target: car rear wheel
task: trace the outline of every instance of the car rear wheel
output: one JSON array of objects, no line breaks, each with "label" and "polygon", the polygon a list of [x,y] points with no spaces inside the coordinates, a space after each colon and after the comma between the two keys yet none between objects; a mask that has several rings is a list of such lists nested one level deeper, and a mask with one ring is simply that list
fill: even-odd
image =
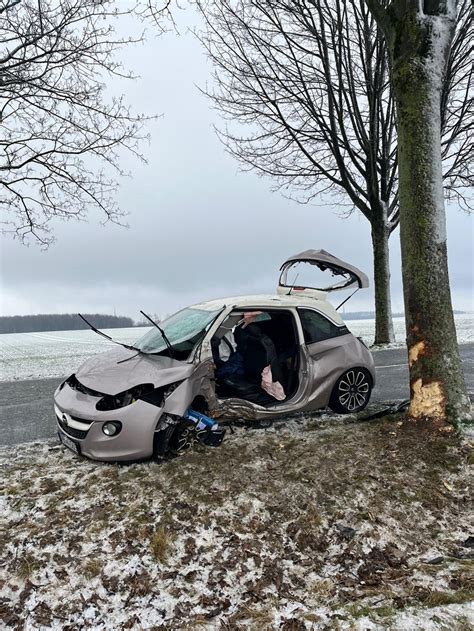
[{"label": "car rear wheel", "polygon": [[333,389],[330,401],[329,406],[334,412],[344,414],[355,413],[364,409],[368,403],[370,399],[372,388],[372,380],[369,372],[363,368],[354,368],[347,371],[340,376]]}]

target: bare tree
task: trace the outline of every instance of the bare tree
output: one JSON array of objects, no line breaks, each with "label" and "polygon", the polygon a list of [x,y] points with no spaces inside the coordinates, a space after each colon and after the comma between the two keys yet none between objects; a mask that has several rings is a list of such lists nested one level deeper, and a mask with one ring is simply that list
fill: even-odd
[{"label": "bare tree", "polygon": [[[215,67],[215,88],[210,95],[221,114],[229,121],[238,120],[247,128],[237,134],[228,127],[219,134],[229,151],[247,167],[274,178],[278,187],[298,192],[298,200],[307,202],[322,194],[336,195],[339,203],[360,211],[370,223],[373,247],[376,318],[375,343],[385,343],[393,340],[390,294],[389,238],[399,223],[397,143],[396,123],[385,40],[364,0],[216,0],[199,4],[207,27],[201,38]],[[472,116],[472,103],[467,102],[465,93],[473,78],[469,70],[469,27],[473,24],[468,1],[462,3],[455,49],[445,86],[444,155],[446,162],[446,183],[449,193],[467,204],[466,189],[472,182]]]},{"label": "bare tree", "polygon": [[[411,393],[410,417],[417,420],[429,420],[442,427],[447,421],[455,424],[467,416],[470,408],[459,355],[451,299],[447,262],[446,223],[442,176],[442,123],[451,115],[442,116],[443,84],[449,66],[463,61],[457,52],[451,54],[458,8],[464,4],[454,0],[366,0],[367,4],[385,34],[391,61],[391,78],[397,107],[401,249]],[[472,92],[469,110],[472,116]]]},{"label": "bare tree", "polygon": [[54,218],[85,219],[90,209],[99,209],[106,220],[120,222],[122,214],[114,199],[118,176],[124,175],[118,161],[119,151],[124,149],[143,159],[138,146],[144,136],[143,127],[146,117],[132,113],[121,97],[107,96],[105,80],[116,77],[131,77],[116,59],[116,53],[123,47],[143,39],[143,33],[136,38],[118,36],[113,23],[130,15],[142,20],[151,19],[162,28],[171,2],[160,4],[150,0],[127,4],[110,0],[0,0],[0,204],[4,211],[3,231],[12,233],[23,241],[32,238],[47,247],[53,239],[49,221]]}]

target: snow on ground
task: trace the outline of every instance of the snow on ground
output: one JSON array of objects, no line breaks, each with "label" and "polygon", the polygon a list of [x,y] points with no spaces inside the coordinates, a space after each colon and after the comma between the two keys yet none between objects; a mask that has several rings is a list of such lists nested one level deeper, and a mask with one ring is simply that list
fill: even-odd
[{"label": "snow on ground", "polygon": [[[458,343],[465,343],[474,342],[474,313],[455,314],[455,321]],[[372,318],[365,320],[351,320],[345,321],[348,327],[354,335],[362,337],[369,346],[373,345],[374,340],[375,322]],[[397,317],[393,319],[394,324],[395,342],[389,345],[377,346],[372,346],[372,350],[382,349],[399,348],[404,347],[406,343],[406,330],[404,317]]]},{"label": "snow on ground", "polygon": [[[69,376],[89,357],[112,347],[111,343],[89,330],[69,331],[13,334],[0,334],[0,381]],[[474,314],[463,314],[455,317],[459,343],[474,342]],[[374,337],[374,319],[369,320],[348,320],[346,324],[354,335],[362,337],[367,344],[372,344]],[[148,328],[108,329],[104,331],[118,341],[126,343],[132,343],[145,334]],[[394,318],[396,343],[382,348],[394,348],[403,346],[405,342],[405,324],[403,318]]]},{"label": "snow on ground", "polygon": [[[80,364],[93,355],[113,348],[114,344],[89,330],[7,334],[0,334],[0,381],[7,381],[40,378],[68,376],[74,372]],[[145,334],[150,328],[128,328],[103,330],[107,334],[122,343],[133,343]]]},{"label": "snow on ground", "polygon": [[196,446],[184,456],[159,464],[152,462],[123,466],[96,463],[79,458],[54,443],[35,443],[0,451],[0,460],[5,473],[1,517],[8,534],[1,558],[0,590],[0,619],[11,629],[269,629],[297,630],[308,629],[390,629],[408,631],[438,629],[465,631],[474,627],[472,528],[472,453],[454,437],[421,435],[395,421],[356,422],[351,418],[316,416],[277,423],[265,430],[236,427],[219,449]]}]

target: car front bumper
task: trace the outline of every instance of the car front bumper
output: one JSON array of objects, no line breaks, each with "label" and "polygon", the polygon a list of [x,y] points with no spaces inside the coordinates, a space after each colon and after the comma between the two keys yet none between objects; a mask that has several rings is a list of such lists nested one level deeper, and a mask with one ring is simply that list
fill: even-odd
[{"label": "car front bumper", "polygon": [[[125,407],[108,411],[98,411],[95,406],[100,397],[95,397],[81,393],[71,388],[68,384],[64,383],[59,386],[54,395],[54,406],[58,431],[64,436],[78,446],[78,453],[94,460],[105,461],[130,461],[148,458],[152,455],[154,433],[159,419],[164,409],[140,400]],[[106,436],[102,430],[104,424],[111,421],[117,421],[121,423],[121,431],[114,436]],[[71,447],[66,439],[63,443]]]}]

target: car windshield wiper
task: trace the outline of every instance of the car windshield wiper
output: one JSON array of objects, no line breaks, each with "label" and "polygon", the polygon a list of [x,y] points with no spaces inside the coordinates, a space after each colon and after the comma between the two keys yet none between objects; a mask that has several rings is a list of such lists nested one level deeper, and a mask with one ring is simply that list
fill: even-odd
[{"label": "car windshield wiper", "polygon": [[80,314],[77,314],[94,332],[110,341],[123,347],[129,350],[133,350],[137,352],[137,353],[148,354],[140,349],[132,345],[128,345],[124,343],[115,340],[95,327],[89,322],[87,321],[85,317]]},{"label": "car windshield wiper", "polygon": [[148,320],[158,329],[161,334],[163,339],[165,342],[171,357],[173,359],[175,358],[172,346],[163,329],[149,316],[142,310],[140,310],[140,313]]}]

